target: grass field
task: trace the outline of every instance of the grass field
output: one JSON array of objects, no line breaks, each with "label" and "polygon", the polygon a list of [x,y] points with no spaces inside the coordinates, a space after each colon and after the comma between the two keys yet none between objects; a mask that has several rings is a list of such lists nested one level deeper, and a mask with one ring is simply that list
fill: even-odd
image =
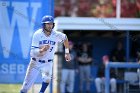
[{"label": "grass field", "polygon": [[[0,84],[0,93],[19,93],[21,86],[21,84]],[[35,84],[29,91],[28,93],[38,93],[40,88],[40,84]],[[48,93],[47,90],[46,93]]]}]

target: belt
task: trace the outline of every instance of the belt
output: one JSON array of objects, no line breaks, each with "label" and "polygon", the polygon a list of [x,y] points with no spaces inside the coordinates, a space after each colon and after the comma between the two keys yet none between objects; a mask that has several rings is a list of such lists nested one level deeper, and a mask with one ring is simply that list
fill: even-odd
[{"label": "belt", "polygon": [[[38,62],[42,63],[51,62],[54,60],[52,59],[48,59],[47,61],[45,60],[38,60]],[[36,58],[32,58],[32,60],[37,61],[37,59]]]}]

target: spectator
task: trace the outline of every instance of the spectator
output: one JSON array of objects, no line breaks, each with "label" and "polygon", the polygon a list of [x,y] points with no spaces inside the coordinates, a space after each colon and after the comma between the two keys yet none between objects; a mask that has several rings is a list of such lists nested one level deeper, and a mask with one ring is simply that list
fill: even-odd
[{"label": "spectator", "polygon": [[[98,72],[98,76],[95,80],[96,90],[97,88],[97,93],[104,93],[105,91],[104,92],[105,80],[105,72],[104,74],[105,70],[105,67],[107,63],[108,65],[109,59],[108,55],[104,55],[102,59],[103,63],[99,68]],[[112,68],[110,71],[111,71],[110,74],[110,78],[111,76],[110,81],[111,89],[111,93],[117,93],[116,90],[117,85],[116,84],[116,78],[115,80],[116,76],[115,72]]]},{"label": "spectator", "polygon": [[[114,62],[125,62],[126,61],[125,56],[125,50],[124,50],[122,42],[119,41],[117,44],[117,47],[114,49],[113,50],[111,53],[111,61]],[[116,69],[116,73],[117,77],[116,78],[120,80],[124,80],[124,73],[125,69],[123,68],[118,68],[120,69]],[[123,86],[124,85],[120,84],[118,86],[119,91],[123,92],[121,91],[123,91]]]},{"label": "spectator", "polygon": [[[125,50],[124,50],[122,42],[119,41],[117,44],[117,47],[114,49],[113,50],[111,53],[111,61],[114,62],[125,62],[126,61],[125,56]],[[116,78],[123,79],[124,75],[124,70],[125,69],[121,68],[116,71],[118,72],[116,72],[118,77]]]},{"label": "spectator", "polygon": [[79,52],[78,57],[79,67],[80,79],[80,83],[79,88],[80,86],[80,92],[78,93],[82,93],[83,89],[83,83],[85,80],[86,84],[86,92],[89,93],[90,93],[90,81],[91,71],[90,70],[92,69],[90,69],[92,62],[93,58],[92,60],[92,50],[91,52],[92,49],[89,50],[88,44],[86,43],[85,42],[82,46],[82,50]]},{"label": "spectator", "polygon": [[111,53],[111,61],[116,62],[124,62],[125,60],[125,51],[123,47],[123,45],[121,41],[120,40],[117,44],[117,47],[113,49],[113,51]]},{"label": "spectator", "polygon": [[74,44],[73,46],[73,42],[69,41],[69,45],[71,58],[71,62],[63,62],[62,67],[62,73],[60,87],[60,93],[65,93],[65,89],[67,89],[67,92],[70,93],[75,93],[73,92],[74,90],[74,84],[75,74],[76,60],[76,53],[74,49],[73,48]]}]

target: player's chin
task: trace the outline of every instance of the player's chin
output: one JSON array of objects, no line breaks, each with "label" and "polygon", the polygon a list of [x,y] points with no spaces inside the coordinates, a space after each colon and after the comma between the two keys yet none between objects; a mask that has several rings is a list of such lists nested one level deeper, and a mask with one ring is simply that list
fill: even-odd
[{"label": "player's chin", "polygon": [[51,33],[52,31],[52,29],[48,29],[47,32]]},{"label": "player's chin", "polygon": [[53,30],[50,28],[46,28],[45,31],[47,32],[51,32]]}]

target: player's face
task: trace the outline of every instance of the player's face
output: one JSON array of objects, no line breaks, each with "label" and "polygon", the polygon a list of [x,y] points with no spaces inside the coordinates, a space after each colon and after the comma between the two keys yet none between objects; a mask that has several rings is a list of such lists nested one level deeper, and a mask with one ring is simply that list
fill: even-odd
[{"label": "player's face", "polygon": [[46,23],[44,28],[47,32],[51,32],[53,27],[53,23]]}]

